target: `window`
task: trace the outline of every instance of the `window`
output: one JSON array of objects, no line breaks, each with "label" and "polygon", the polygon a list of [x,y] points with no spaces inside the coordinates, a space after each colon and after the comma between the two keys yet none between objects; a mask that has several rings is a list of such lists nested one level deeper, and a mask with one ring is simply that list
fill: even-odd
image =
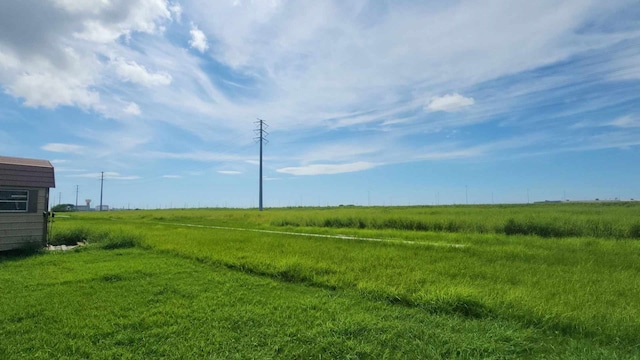
[{"label": "window", "polygon": [[0,212],[27,212],[29,209],[29,190],[0,190]]}]

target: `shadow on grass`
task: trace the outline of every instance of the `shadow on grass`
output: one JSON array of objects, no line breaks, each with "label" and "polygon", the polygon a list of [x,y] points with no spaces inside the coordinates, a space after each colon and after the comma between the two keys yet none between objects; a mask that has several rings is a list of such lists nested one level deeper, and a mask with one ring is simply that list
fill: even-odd
[{"label": "shadow on grass", "polygon": [[44,248],[40,246],[34,246],[36,245],[18,249],[10,250],[0,251],[0,263],[11,261],[17,261],[34,256],[39,255],[44,253]]}]

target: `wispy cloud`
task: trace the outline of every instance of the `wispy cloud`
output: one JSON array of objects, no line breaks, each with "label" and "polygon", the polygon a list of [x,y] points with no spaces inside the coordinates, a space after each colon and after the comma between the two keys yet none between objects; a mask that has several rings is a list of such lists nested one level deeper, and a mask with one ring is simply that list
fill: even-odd
[{"label": "wispy cloud", "polygon": [[300,176],[319,175],[324,175],[345,173],[362,171],[373,168],[382,164],[379,164],[364,162],[354,162],[356,163],[338,164],[315,164],[297,167],[288,167],[277,169],[276,172]]},{"label": "wispy cloud", "polygon": [[216,172],[224,175],[238,175],[243,173],[241,171],[229,170],[220,170]]},{"label": "wispy cloud", "polygon": [[88,170],[82,169],[78,169],[62,167],[55,167],[55,171],[56,173],[65,172],[84,172]]},{"label": "wispy cloud", "polygon": [[162,178],[173,179],[178,179],[183,177],[180,175],[170,174],[166,174],[168,175],[162,175]]},{"label": "wispy cloud", "polygon": [[85,178],[98,179],[102,178],[103,175],[105,179],[124,180],[133,180],[140,179],[140,176],[130,175],[122,175],[117,172],[106,172],[102,173],[98,172],[88,173],[73,175],[69,175],[69,177]]},{"label": "wispy cloud", "polygon": [[202,162],[213,162],[236,161],[248,161],[246,156],[233,154],[209,152],[207,151],[200,151],[185,153],[159,152],[160,151],[148,151],[139,155],[144,158],[165,159],[175,159],[190,160]]},{"label": "wispy cloud", "polygon": [[629,115],[628,115],[617,118],[608,124],[610,124],[610,125],[621,128],[635,128],[640,127],[640,117],[633,117]]},{"label": "wispy cloud", "polygon": [[52,152],[69,153],[81,153],[84,149],[84,147],[79,145],[74,144],[56,143],[49,143],[42,146],[41,149]]},{"label": "wispy cloud", "polygon": [[616,118],[610,121],[598,121],[594,120],[588,121],[580,121],[575,123],[570,126],[571,129],[600,128],[603,127],[626,128],[636,128],[640,127],[640,117],[636,117],[631,115],[625,115]]},{"label": "wispy cloud", "polygon": [[161,72],[153,73],[149,71],[143,66],[133,61],[127,61],[122,58],[116,58],[111,61],[114,67],[116,72],[123,81],[127,81],[136,84],[150,87],[155,86],[164,86],[169,85],[172,81],[172,76],[165,72]]}]

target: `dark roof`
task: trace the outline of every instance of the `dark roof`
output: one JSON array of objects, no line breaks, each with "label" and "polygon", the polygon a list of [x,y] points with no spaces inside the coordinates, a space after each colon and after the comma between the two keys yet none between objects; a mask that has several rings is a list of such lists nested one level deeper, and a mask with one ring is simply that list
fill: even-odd
[{"label": "dark roof", "polygon": [[50,188],[55,187],[55,182],[54,169],[50,162],[45,160],[9,157],[0,156],[0,186],[12,186]]}]

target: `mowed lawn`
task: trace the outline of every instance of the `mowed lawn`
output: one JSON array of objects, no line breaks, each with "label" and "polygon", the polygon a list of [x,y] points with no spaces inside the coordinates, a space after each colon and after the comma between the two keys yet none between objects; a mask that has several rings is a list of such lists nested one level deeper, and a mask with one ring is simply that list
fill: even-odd
[{"label": "mowed lawn", "polygon": [[[258,215],[250,211],[206,210],[198,211],[155,211],[76,214],[56,220],[54,232],[58,241],[85,237],[91,244],[79,251],[0,257],[0,305],[0,358],[356,358],[526,358],[627,359],[640,358],[640,283],[640,248],[637,240],[563,237],[550,239],[534,236],[474,233],[431,232],[388,229],[364,229],[304,226],[285,227],[275,224],[273,218],[292,217],[293,212]],[[277,230],[375,237],[389,242],[323,238],[175,225],[171,222]],[[297,209],[298,216],[317,216]]]}]

